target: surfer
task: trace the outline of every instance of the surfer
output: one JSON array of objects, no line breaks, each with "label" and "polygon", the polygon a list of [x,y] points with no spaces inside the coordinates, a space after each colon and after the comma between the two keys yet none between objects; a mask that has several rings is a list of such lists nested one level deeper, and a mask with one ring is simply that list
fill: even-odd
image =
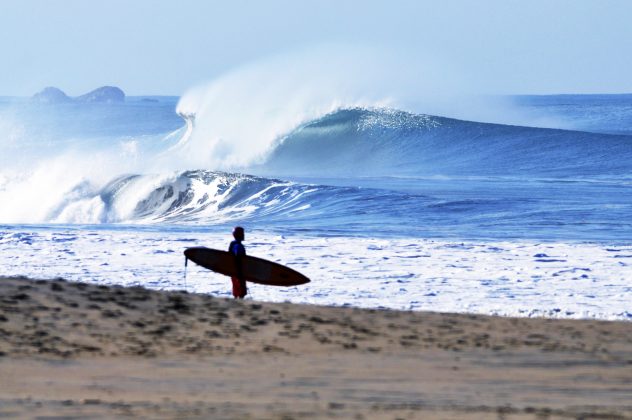
[{"label": "surfer", "polygon": [[234,240],[230,243],[228,252],[235,256],[237,271],[237,277],[231,277],[233,288],[233,295],[235,299],[242,299],[246,296],[247,292],[246,282],[241,274],[242,266],[241,257],[245,256],[246,254],[245,248],[242,242],[245,238],[245,233],[243,227],[234,227],[233,234]]}]

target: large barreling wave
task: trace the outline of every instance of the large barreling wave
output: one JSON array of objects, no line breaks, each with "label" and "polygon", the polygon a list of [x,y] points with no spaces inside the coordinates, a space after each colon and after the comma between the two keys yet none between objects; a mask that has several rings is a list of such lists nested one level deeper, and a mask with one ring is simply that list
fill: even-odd
[{"label": "large barreling wave", "polygon": [[[291,60],[275,59],[264,61],[228,74],[207,85],[192,89],[179,100],[177,111],[188,123],[187,135],[169,151],[174,159],[187,163],[186,169],[209,169],[245,172],[268,176],[352,177],[363,176],[477,176],[578,178],[627,176],[631,174],[631,138],[623,120],[632,116],[625,101],[617,108],[620,112],[615,120],[601,119],[605,125],[600,132],[595,116],[603,114],[600,102],[588,113],[586,107],[532,106],[513,106],[515,102],[467,95],[467,87],[424,63],[407,63],[392,55],[380,61],[378,56],[345,52],[341,54],[314,54],[295,57]],[[612,112],[612,105],[603,112]],[[592,131],[583,131],[588,125]]]}]

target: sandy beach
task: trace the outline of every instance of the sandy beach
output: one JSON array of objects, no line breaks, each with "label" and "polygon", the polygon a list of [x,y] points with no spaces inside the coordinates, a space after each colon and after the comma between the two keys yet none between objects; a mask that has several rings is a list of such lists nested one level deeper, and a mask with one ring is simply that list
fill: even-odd
[{"label": "sandy beach", "polygon": [[0,304],[0,418],[106,418],[130,416],[153,418],[438,418],[442,419],[632,418],[632,322],[511,318],[476,315],[376,310],[231,300],[198,294],[153,291],[141,288],[108,287],[75,282],[2,278]]}]

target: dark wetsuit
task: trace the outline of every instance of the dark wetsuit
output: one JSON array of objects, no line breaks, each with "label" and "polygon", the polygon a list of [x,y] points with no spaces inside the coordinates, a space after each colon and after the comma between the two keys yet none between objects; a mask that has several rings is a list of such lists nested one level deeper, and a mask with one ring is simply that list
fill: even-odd
[{"label": "dark wetsuit", "polygon": [[247,293],[246,281],[241,277],[241,257],[246,255],[245,248],[241,242],[241,241],[234,240],[230,244],[228,252],[235,255],[238,273],[238,277],[231,277],[233,286],[233,296],[236,298],[244,298]]}]

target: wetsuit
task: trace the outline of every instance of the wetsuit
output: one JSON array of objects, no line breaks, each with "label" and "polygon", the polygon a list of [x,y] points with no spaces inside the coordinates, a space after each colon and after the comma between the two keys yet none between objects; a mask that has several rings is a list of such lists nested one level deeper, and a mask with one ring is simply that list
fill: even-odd
[{"label": "wetsuit", "polygon": [[246,281],[242,278],[241,273],[241,257],[246,255],[245,248],[241,242],[242,241],[233,240],[230,244],[228,252],[232,254],[236,257],[237,270],[238,274],[236,277],[231,277],[233,288],[233,296],[236,298],[244,298],[247,293]]}]

